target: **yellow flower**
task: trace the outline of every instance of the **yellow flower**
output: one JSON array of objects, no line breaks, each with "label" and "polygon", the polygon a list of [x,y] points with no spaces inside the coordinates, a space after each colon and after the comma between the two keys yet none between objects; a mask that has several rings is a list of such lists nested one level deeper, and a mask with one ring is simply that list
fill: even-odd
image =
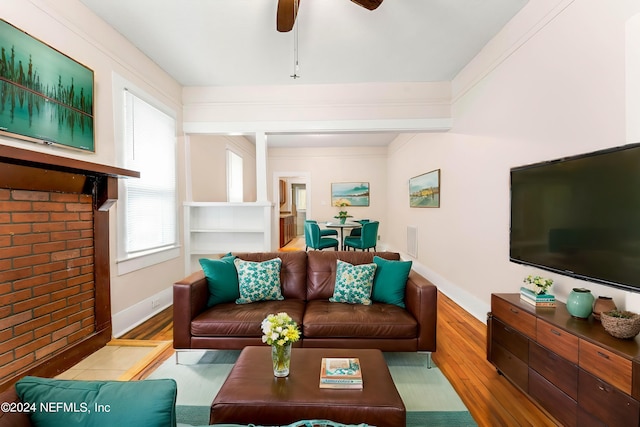
[{"label": "yellow flower", "polygon": [[263,333],[262,342],[272,345],[282,346],[282,345],[295,342],[300,339],[300,332],[296,323],[287,313],[269,314],[262,322],[261,326]]}]

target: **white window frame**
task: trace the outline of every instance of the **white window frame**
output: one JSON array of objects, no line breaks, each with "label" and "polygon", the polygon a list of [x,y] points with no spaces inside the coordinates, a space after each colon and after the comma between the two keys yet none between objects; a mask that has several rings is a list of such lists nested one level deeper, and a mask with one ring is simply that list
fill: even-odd
[{"label": "white window frame", "polygon": [[[126,190],[123,180],[119,180],[119,201],[117,205],[117,216],[118,220],[117,235],[117,254],[116,259],[118,276],[125,274],[180,257],[179,228],[178,192],[177,185],[178,172],[177,165],[177,134],[176,136],[175,157],[176,186],[175,191],[176,198],[175,215],[176,223],[174,244],[152,250],[131,254],[127,253],[126,246],[126,206],[124,197]],[[127,159],[132,156],[127,150],[125,131],[126,122],[125,113],[125,92],[127,91],[145,102],[176,120],[176,112],[125,79],[114,73],[113,78],[113,91],[114,121],[116,145],[120,162],[127,169]]]}]

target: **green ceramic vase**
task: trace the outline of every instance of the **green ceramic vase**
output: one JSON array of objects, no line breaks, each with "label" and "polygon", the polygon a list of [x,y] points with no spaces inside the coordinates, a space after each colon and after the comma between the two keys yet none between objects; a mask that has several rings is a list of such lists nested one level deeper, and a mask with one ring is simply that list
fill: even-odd
[{"label": "green ceramic vase", "polygon": [[573,288],[568,297],[566,304],[566,308],[571,315],[578,318],[588,318],[592,311],[594,300],[594,298],[590,290],[583,288]]}]

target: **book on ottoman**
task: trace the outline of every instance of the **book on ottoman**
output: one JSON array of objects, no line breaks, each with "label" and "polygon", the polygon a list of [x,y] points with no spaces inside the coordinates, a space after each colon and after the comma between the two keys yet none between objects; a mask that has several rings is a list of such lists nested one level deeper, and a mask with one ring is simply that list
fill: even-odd
[{"label": "book on ottoman", "polygon": [[320,374],[320,388],[351,389],[362,389],[363,385],[362,375],[359,358],[322,358]]}]

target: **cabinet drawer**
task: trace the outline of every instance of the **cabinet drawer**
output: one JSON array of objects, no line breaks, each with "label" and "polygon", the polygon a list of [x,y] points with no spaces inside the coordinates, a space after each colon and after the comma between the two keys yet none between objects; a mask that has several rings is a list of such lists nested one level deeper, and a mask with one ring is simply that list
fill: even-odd
[{"label": "cabinet drawer", "polygon": [[581,427],[606,427],[608,426],[592,415],[587,412],[578,405],[578,425]]},{"label": "cabinet drawer", "polygon": [[631,395],[632,389],[632,361],[624,358],[601,347],[581,339],[579,345],[579,366],[586,371],[600,378],[604,381],[616,387],[625,393]]},{"label": "cabinet drawer", "polygon": [[530,355],[529,360],[530,367],[574,400],[578,399],[578,367],[560,356],[532,341],[529,346]]},{"label": "cabinet drawer", "polygon": [[634,399],[595,377],[580,368],[579,373],[579,382],[580,386],[578,394],[578,403],[581,408],[609,426],[638,426],[640,421],[640,403]]},{"label": "cabinet drawer", "polygon": [[532,314],[492,294],[491,301],[491,307],[493,315],[501,320],[506,324],[516,329],[531,338],[536,339],[536,317]]},{"label": "cabinet drawer", "polygon": [[520,388],[526,393],[528,390],[528,366],[526,363],[519,359],[499,344],[494,343],[492,350],[491,361],[503,375],[509,379],[513,383]]},{"label": "cabinet drawer", "polygon": [[555,418],[564,426],[577,426],[577,417],[578,405],[576,401],[557,388],[534,370],[530,368],[529,373],[529,395],[537,401]]},{"label": "cabinet drawer", "polygon": [[510,327],[506,326],[503,322],[493,317],[491,324],[492,329],[491,334],[493,341],[499,344],[525,363],[528,363],[529,351],[529,339],[520,333]]},{"label": "cabinet drawer", "polygon": [[537,342],[557,354],[571,362],[577,365],[578,361],[579,338],[541,319],[537,319]]}]

